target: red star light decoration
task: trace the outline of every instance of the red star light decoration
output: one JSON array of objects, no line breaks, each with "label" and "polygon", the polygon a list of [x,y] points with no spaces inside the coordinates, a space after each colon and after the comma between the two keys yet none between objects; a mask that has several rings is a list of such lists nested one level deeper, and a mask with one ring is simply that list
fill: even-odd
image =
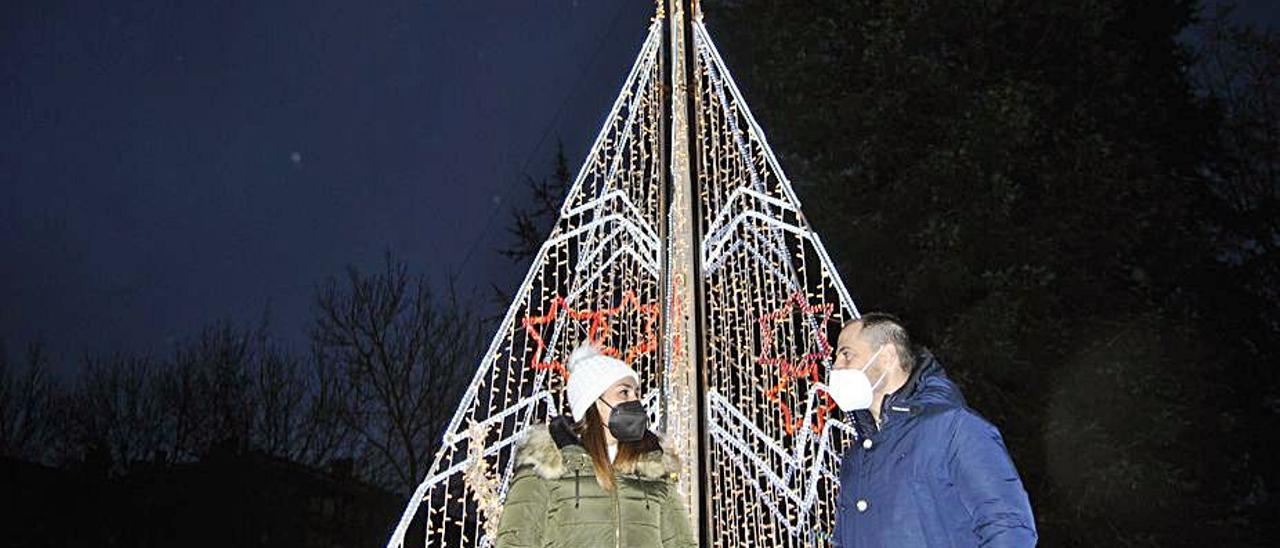
[{"label": "red star light decoration", "polygon": [[[783,420],[783,427],[788,435],[793,435],[803,424],[804,417],[794,417],[790,407],[779,395],[790,386],[792,379],[806,377],[812,382],[820,382],[819,365],[825,356],[830,355],[831,347],[824,332],[834,310],[833,304],[810,305],[801,291],[791,295],[780,309],[761,315],[758,321],[763,338],[763,352],[756,361],[760,364],[779,368],[781,375],[779,381],[766,392],[766,398],[776,403]],[[818,343],[818,349],[814,352],[807,353],[793,361],[789,357],[773,355],[774,325],[791,317],[797,307],[803,315],[820,316],[813,330],[812,336]],[[816,419],[811,427],[816,433],[820,433],[825,424],[827,414],[836,407],[829,395],[824,392],[820,394],[824,402],[816,408]]]},{"label": "red star light decoration", "polygon": [[[527,316],[522,319],[522,324],[528,335],[535,341],[536,347],[530,366],[536,370],[552,370],[566,380],[569,374],[562,360],[542,360],[547,344],[536,326],[554,324],[562,311],[573,320],[589,322],[587,341],[598,346],[604,354],[622,359],[629,365],[642,355],[655,352],[659,346],[655,326],[661,310],[656,303],[642,304],[634,292],[627,289],[616,307],[601,309],[574,309],[560,296],[554,297],[546,313],[536,316]],[[629,307],[647,317],[642,328],[643,338],[639,343],[634,345],[624,354],[620,349],[607,344],[612,334],[610,319]]]}]

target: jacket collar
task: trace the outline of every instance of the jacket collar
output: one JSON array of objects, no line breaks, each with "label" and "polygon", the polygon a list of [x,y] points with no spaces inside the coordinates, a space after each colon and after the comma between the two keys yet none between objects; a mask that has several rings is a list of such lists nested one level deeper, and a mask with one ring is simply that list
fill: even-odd
[{"label": "jacket collar", "polygon": [[[572,420],[564,416],[553,419],[549,424],[531,426],[515,452],[516,466],[532,466],[534,473],[545,479],[559,479],[583,465],[590,466],[590,457],[582,446],[578,436],[572,432]],[[678,459],[672,450],[656,450],[642,455],[632,466],[615,469],[618,475],[631,475],[648,480],[670,479],[679,473],[680,467]]]},{"label": "jacket collar", "polygon": [[[961,407],[966,405],[959,388],[950,380],[941,364],[930,351],[921,349],[906,383],[898,390],[884,398],[881,403],[881,426],[886,426],[916,415],[932,407]],[[864,411],[865,416],[854,417],[855,428],[862,432],[874,433],[879,430],[869,411]]]}]

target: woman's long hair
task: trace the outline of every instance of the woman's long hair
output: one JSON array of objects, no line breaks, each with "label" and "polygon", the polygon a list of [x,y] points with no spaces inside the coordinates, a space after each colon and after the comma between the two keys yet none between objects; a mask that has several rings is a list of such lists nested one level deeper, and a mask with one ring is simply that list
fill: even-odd
[{"label": "woman's long hair", "polygon": [[612,463],[609,458],[605,431],[607,427],[602,420],[596,407],[593,403],[586,412],[582,420],[574,424],[574,431],[580,437],[581,443],[593,462],[596,478],[600,486],[607,491],[614,491],[616,487],[615,469],[632,470],[638,458],[647,453],[661,449],[659,438],[648,430],[640,440],[630,442],[618,441],[618,454]]}]

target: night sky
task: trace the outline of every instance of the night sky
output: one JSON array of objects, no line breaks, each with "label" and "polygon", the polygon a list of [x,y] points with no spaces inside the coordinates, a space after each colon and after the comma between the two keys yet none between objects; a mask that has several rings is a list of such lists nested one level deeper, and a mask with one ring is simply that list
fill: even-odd
[{"label": "night sky", "polygon": [[[272,334],[301,351],[317,284],[350,264],[375,269],[389,248],[413,269],[442,281],[451,273],[480,296],[491,283],[512,290],[523,273],[493,251],[504,243],[508,208],[524,200],[522,174],[546,175],[557,139],[562,139],[574,170],[580,164],[641,42],[653,5],[648,0],[471,2],[290,0],[212,2],[181,0],[122,2],[11,0],[0,9],[0,287],[0,336],[12,353],[35,338],[47,342],[62,373],[75,369],[79,355],[118,352],[164,353],[216,319],[248,326],[269,316]],[[1275,28],[1276,1],[1243,2],[1238,16]]]},{"label": "night sky", "polygon": [[84,353],[141,352],[161,355],[214,320],[225,319],[248,327],[269,314],[272,333],[297,350],[303,349],[316,284],[350,265],[376,269],[386,249],[440,282],[451,272],[483,302],[489,283],[514,289],[523,273],[493,251],[504,243],[509,207],[526,199],[521,174],[547,175],[558,138],[575,167],[581,162],[639,47],[652,9],[651,2],[519,2],[179,1],[109,2],[22,0],[0,7],[0,151],[0,334],[12,355],[33,338],[44,339],[65,373]]}]

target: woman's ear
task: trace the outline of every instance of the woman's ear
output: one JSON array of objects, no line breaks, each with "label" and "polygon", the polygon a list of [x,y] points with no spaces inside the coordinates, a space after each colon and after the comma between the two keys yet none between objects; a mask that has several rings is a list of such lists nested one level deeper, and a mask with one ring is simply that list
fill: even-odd
[{"label": "woman's ear", "polygon": [[608,424],[611,411],[610,407],[604,402],[602,398],[597,398],[593,403],[596,407],[597,412],[603,424]]}]

